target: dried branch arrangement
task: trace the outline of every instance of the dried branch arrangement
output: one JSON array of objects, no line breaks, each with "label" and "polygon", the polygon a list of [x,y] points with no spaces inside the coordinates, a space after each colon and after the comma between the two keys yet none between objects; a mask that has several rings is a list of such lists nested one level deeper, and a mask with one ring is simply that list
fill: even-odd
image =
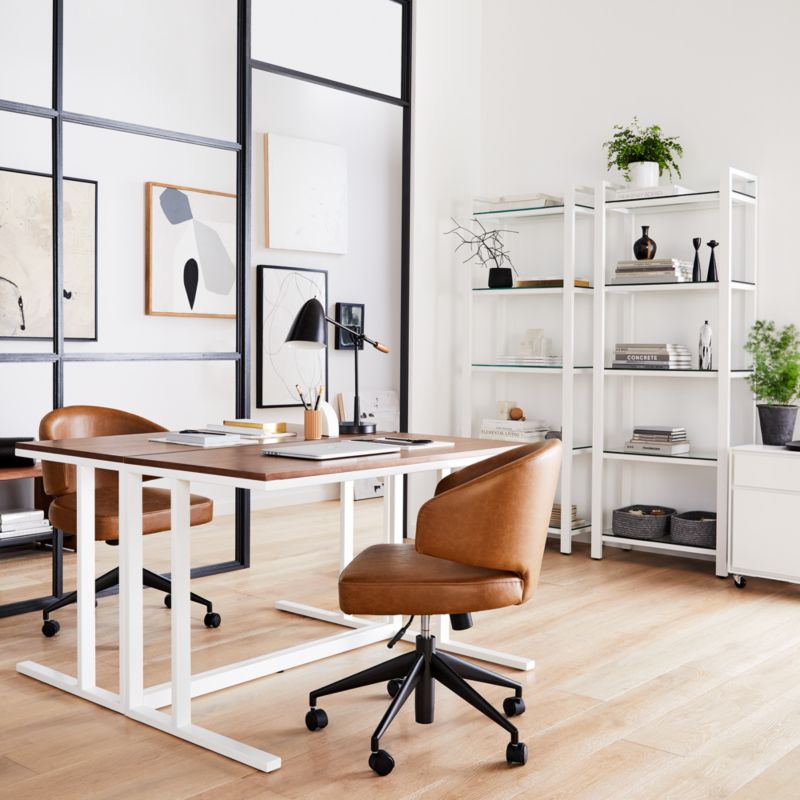
[{"label": "dried branch arrangement", "polygon": [[516,231],[495,229],[487,230],[480,220],[474,220],[482,231],[478,232],[472,231],[459,224],[455,219],[451,218],[455,226],[444,235],[455,235],[460,241],[455,250],[456,253],[464,247],[468,248],[469,256],[461,263],[467,263],[476,259],[483,267],[494,268],[499,268],[507,265],[517,272],[510,258],[510,253],[506,248],[502,236],[507,233],[517,233]]}]

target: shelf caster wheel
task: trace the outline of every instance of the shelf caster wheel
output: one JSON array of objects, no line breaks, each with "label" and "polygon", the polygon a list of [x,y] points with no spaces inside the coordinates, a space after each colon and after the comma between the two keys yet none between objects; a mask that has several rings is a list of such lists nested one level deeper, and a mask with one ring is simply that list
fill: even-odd
[{"label": "shelf caster wheel", "polygon": [[734,585],[739,589],[744,589],[747,584],[746,577],[738,575],[734,575],[733,579],[734,581]]},{"label": "shelf caster wheel", "polygon": [[214,612],[208,612],[204,617],[204,625],[208,628],[218,628],[221,623],[221,617],[218,613]]},{"label": "shelf caster wheel", "polygon": [[385,776],[393,771],[395,764],[394,760],[390,754],[382,749],[375,752],[371,753],[368,762],[371,769],[380,776]]},{"label": "shelf caster wheel", "polygon": [[507,717],[519,716],[525,712],[526,708],[523,698],[519,697],[511,697],[503,699],[503,710]]},{"label": "shelf caster wheel", "polygon": [[524,765],[527,763],[528,755],[528,749],[526,744],[522,743],[509,743],[506,752],[506,760],[509,765]]},{"label": "shelf caster wheel", "polygon": [[164,597],[164,605],[169,609],[171,609],[171,595],[167,593]]},{"label": "shelf caster wheel", "polygon": [[328,718],[326,712],[322,709],[310,709],[305,716],[305,723],[308,730],[313,731],[324,729],[328,724]]},{"label": "shelf caster wheel", "polygon": [[59,632],[60,628],[60,623],[56,620],[49,619],[44,621],[42,628],[42,632],[45,637],[50,638],[54,636]]},{"label": "shelf caster wheel", "polygon": [[390,697],[394,698],[398,693],[402,685],[402,680],[398,679],[391,679],[387,684],[386,688],[388,693]]}]

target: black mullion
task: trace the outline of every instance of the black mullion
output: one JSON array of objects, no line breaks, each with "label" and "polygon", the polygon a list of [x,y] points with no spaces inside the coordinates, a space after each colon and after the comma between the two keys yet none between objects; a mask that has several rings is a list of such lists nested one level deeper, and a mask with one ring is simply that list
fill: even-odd
[{"label": "black mullion", "polygon": [[412,132],[411,93],[412,71],[412,7],[410,3],[402,6],[402,52],[401,93],[406,104],[403,108],[402,131],[402,179],[401,240],[401,289],[400,293],[401,307],[400,355],[400,428],[404,431],[408,431],[409,348],[410,278],[411,174],[411,136]]},{"label": "black mullion", "polygon": [[51,139],[52,161],[52,250],[53,254],[52,307],[52,339],[53,353],[57,357],[53,364],[52,395],[53,408],[63,407],[64,391],[64,373],[62,357],[64,350],[63,292],[64,279],[63,236],[63,125],[61,116],[63,102],[63,0],[53,0],[52,15],[52,105],[56,115],[53,119]]}]

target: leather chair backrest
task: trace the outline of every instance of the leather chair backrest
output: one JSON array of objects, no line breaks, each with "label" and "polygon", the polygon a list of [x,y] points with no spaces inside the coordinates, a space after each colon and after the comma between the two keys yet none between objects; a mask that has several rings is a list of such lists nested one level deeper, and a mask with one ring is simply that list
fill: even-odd
[{"label": "leather chair backrest", "polygon": [[523,602],[530,598],[538,580],[561,464],[561,441],[554,439],[515,448],[465,468],[441,480],[433,498],[423,505],[418,514],[415,545],[417,552],[469,565],[509,571],[518,574],[524,582]]},{"label": "leather chair backrest", "polygon": [[[50,440],[84,438],[99,436],[163,432],[165,428],[145,418],[124,411],[103,407],[81,405],[61,408],[52,411],[42,418],[39,428],[39,439]],[[44,490],[49,497],[57,497],[77,491],[75,466],[42,461]],[[106,486],[117,486],[118,481],[117,472],[105,470],[97,470],[95,474],[96,489]]]}]

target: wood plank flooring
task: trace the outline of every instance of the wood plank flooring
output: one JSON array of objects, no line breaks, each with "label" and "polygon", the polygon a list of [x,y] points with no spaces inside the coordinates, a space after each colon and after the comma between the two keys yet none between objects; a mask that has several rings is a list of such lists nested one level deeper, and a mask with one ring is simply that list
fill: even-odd
[{"label": "wood plank flooring", "polygon": [[[56,613],[63,629],[53,640],[42,637],[38,613],[0,620],[0,797],[4,800],[95,800],[145,798],[156,800],[327,800],[369,798],[423,800],[545,799],[578,800],[733,798],[737,800],[795,800],[800,791],[800,587],[752,579],[744,591],[714,577],[711,564],[617,550],[595,562],[580,544],[571,557],[548,545],[539,590],[527,606],[476,615],[476,626],[459,638],[536,658],[536,671],[526,675],[507,671],[526,685],[527,713],[517,721],[531,754],[526,768],[509,768],[503,761],[507,734],[439,686],[435,725],[416,726],[411,708],[404,709],[383,740],[398,764],[390,777],[376,778],[367,767],[369,736],[389,702],[382,686],[326,699],[330,727],[312,735],[303,726],[308,690],[389,657],[379,644],[194,700],[195,722],[283,756],[283,769],[265,775],[14,673],[15,662],[28,658],[75,673],[75,607]],[[254,513],[252,569],[194,580],[193,590],[211,598],[224,620],[219,630],[203,629],[201,608],[194,609],[193,669],[199,671],[336,631],[330,625],[274,611],[272,603],[280,597],[335,608],[338,555],[338,504],[331,502]],[[25,552],[0,560],[0,603],[48,591],[49,555]],[[169,615],[158,592],[145,591],[146,682],[150,684],[168,679]],[[101,598],[97,611],[98,683],[117,690],[117,597]],[[228,560],[233,550],[232,518],[221,518],[193,533],[193,564]],[[381,500],[356,504],[357,549],[381,539]],[[169,534],[145,537],[145,564],[160,571],[169,569]],[[115,565],[118,550],[98,544],[98,573]],[[74,584],[75,555],[66,555],[67,587]],[[482,687],[498,704],[505,690]]]}]

